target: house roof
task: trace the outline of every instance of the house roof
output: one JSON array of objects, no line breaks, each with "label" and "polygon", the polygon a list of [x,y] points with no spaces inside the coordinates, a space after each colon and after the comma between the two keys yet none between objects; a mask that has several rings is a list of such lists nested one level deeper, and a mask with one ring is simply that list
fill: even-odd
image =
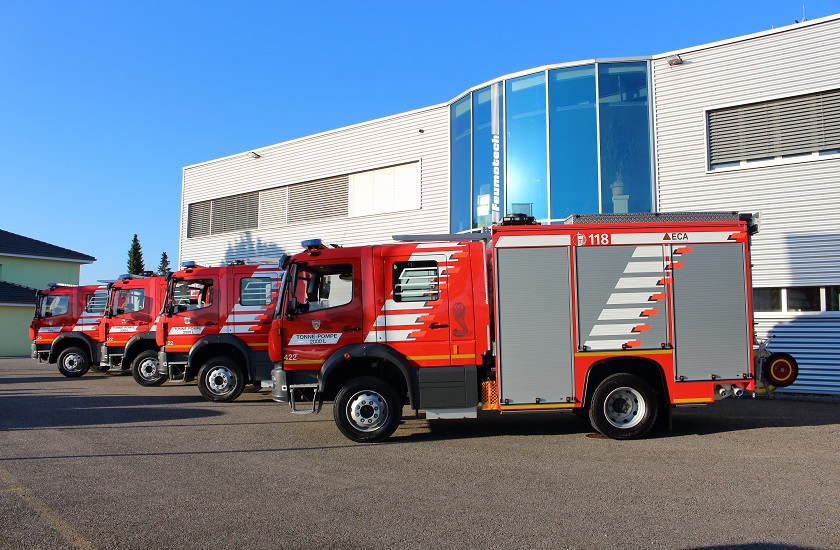
[{"label": "house roof", "polygon": [[12,304],[29,305],[34,306],[36,302],[36,297],[37,289],[32,288],[3,281],[0,281],[0,304]]},{"label": "house roof", "polygon": [[69,260],[81,263],[91,263],[95,261],[95,257],[34,239],[16,234],[0,229],[0,255],[8,255],[54,259]]}]

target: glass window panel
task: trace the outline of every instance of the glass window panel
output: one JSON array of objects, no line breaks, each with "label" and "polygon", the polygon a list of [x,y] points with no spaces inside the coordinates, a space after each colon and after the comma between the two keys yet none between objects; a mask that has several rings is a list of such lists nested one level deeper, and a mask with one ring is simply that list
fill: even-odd
[{"label": "glass window panel", "polygon": [[457,232],[470,229],[471,179],[471,97],[468,95],[451,106],[451,144],[450,231]]},{"label": "glass window panel", "polygon": [[598,190],[597,127],[595,76],[594,65],[553,70],[549,72],[549,107],[551,174],[551,218],[563,219],[573,214],[599,213]]},{"label": "glass window panel", "polygon": [[840,287],[836,286],[831,287],[826,287],[826,311],[840,311]]},{"label": "glass window panel", "polygon": [[779,312],[782,310],[781,305],[781,288],[753,288],[753,309],[757,312]]},{"label": "glass window panel", "polygon": [[642,212],[652,212],[650,153],[649,111],[647,81],[647,64],[643,62],[630,63],[598,64],[598,71],[601,163],[602,213]]},{"label": "glass window panel", "polygon": [[545,72],[507,81],[505,90],[507,149],[506,213],[525,213],[539,219],[548,219],[548,211],[546,108],[546,83]]},{"label": "glass window panel", "polygon": [[821,311],[820,287],[796,287],[787,289],[787,310],[793,312],[816,311]]},{"label": "glass window panel", "polygon": [[504,173],[502,139],[502,83],[497,83],[473,93],[473,124],[474,128],[473,157],[473,227],[486,227],[501,219],[503,197]]}]

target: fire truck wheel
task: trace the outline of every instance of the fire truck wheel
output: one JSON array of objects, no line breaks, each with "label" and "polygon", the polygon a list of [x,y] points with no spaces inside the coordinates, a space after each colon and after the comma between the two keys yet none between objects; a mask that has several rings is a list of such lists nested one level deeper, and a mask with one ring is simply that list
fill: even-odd
[{"label": "fire truck wheel", "polygon": [[198,386],[201,393],[208,401],[227,402],[235,400],[243,390],[245,380],[240,368],[234,361],[224,357],[217,357],[208,361],[200,368],[198,376]]},{"label": "fire truck wheel", "polygon": [[57,362],[59,371],[65,376],[70,377],[80,377],[86,373],[90,366],[90,361],[87,354],[81,349],[77,347],[69,347],[60,353]]},{"label": "fire truck wheel", "polygon": [[649,384],[635,375],[620,373],[608,377],[597,387],[593,395],[589,413],[592,426],[602,434],[614,439],[634,439],[642,437],[654,426],[658,412],[656,394]]},{"label": "fire truck wheel", "polygon": [[157,386],[166,381],[167,376],[158,372],[158,358],[157,353],[153,350],[148,350],[140,353],[134,360],[131,365],[132,374],[136,382],[144,386]]},{"label": "fire truck wheel", "polygon": [[360,377],[349,381],[339,390],[334,403],[334,419],[340,431],[348,438],[357,442],[379,442],[385,440],[396,430],[402,415],[402,405],[397,393],[390,384],[376,377]]},{"label": "fire truck wheel", "polygon": [[765,380],[769,381],[773,386],[780,387],[786,387],[791,385],[796,379],[798,375],[798,365],[795,359],[790,355],[786,353],[772,353],[765,360],[763,366]]}]

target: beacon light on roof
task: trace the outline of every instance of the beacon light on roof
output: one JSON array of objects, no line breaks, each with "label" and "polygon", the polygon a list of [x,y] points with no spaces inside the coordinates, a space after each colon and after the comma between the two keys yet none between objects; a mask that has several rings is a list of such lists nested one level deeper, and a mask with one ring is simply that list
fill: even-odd
[{"label": "beacon light on roof", "polygon": [[323,244],[321,239],[311,239],[309,240],[302,241],[301,246],[308,250],[317,250],[326,249],[327,247]]},{"label": "beacon light on roof", "polygon": [[186,269],[190,268],[194,268],[197,265],[195,261],[185,261],[181,263],[181,266]]}]

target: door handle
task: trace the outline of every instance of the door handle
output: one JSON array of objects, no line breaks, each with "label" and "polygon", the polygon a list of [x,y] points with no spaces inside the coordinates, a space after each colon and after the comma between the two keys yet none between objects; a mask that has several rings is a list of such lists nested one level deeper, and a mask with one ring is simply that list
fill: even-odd
[{"label": "door handle", "polygon": [[341,330],[344,332],[352,332],[359,331],[362,329],[359,327],[354,327],[346,326]]},{"label": "door handle", "polygon": [[450,326],[448,324],[436,323],[433,322],[430,326],[430,329],[433,329],[446,328]]},{"label": "door handle", "polygon": [[214,326],[218,324],[217,322],[209,321],[205,323],[205,326]]}]

